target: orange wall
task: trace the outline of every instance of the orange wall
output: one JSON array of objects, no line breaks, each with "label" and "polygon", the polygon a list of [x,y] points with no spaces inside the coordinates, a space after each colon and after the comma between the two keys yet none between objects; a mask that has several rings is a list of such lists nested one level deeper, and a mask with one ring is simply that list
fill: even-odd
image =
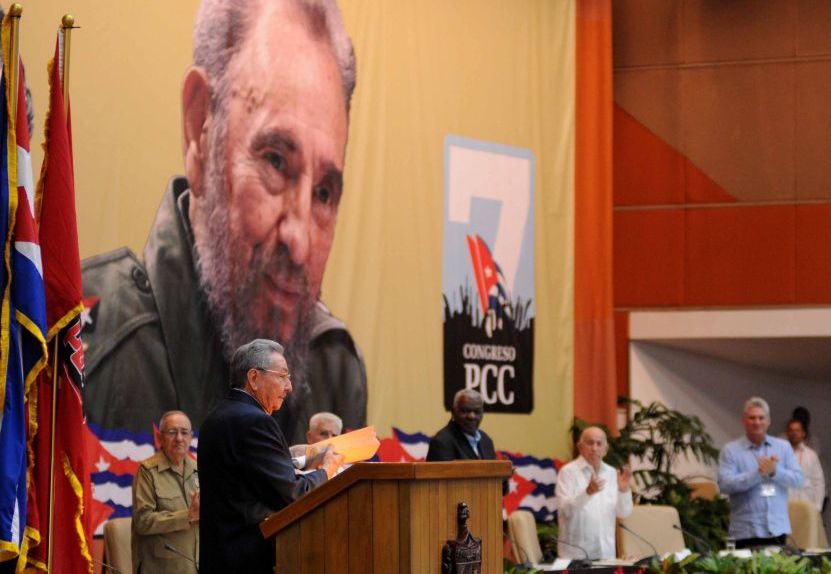
[{"label": "orange wall", "polygon": [[626,310],[641,308],[831,304],[831,163],[827,156],[831,145],[831,5],[815,0],[784,2],[684,2],[680,0],[615,0],[613,16],[614,92],[614,297],[618,364],[626,358]]}]

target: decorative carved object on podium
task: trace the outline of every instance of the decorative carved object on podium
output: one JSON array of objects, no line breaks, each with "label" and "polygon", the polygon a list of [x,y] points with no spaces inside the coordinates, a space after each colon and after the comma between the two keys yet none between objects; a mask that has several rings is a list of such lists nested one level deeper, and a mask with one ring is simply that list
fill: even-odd
[{"label": "decorative carved object on podium", "polygon": [[459,502],[457,508],[457,536],[456,540],[450,540],[442,547],[441,560],[441,574],[481,574],[482,562],[482,546],[481,539],[473,536],[469,531],[467,523],[470,513],[468,505],[464,502]]}]

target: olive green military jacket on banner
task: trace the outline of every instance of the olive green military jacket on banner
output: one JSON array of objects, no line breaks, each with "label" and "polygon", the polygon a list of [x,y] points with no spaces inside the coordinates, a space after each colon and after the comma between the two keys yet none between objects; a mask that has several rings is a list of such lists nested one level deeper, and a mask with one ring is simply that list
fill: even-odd
[{"label": "olive green military jacket on banner", "polygon": [[[154,456],[142,462],[134,479],[133,488],[132,548],[133,572],[144,574],[196,574],[197,570],[199,542],[199,526],[189,522],[188,513],[192,493],[199,491],[197,467],[190,457],[185,457],[183,475],[178,474],[171,466],[170,462],[163,452],[157,452]],[[167,549],[166,544],[171,546],[194,561],[192,562],[174,551]]]},{"label": "olive green military jacket on banner", "polygon": [[[83,338],[86,349],[84,404],[87,416],[95,427],[149,433],[163,412],[176,408],[186,412],[196,431],[211,407],[228,393],[228,364],[222,352],[219,338],[200,289],[194,264],[192,236],[187,216],[189,200],[187,180],[174,177],[164,195],[145,248],[143,263],[127,248],[85,260],[82,265],[85,306]],[[313,311],[307,368],[308,393],[294,393],[276,416],[289,443],[305,442],[307,418],[318,411],[330,411],[340,415],[348,429],[366,425],[366,374],[363,359],[344,324],[318,302]]]}]

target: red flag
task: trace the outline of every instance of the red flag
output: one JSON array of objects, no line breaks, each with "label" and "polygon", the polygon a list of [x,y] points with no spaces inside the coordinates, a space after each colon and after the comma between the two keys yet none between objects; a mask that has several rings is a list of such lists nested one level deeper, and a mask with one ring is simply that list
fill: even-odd
[{"label": "red flag", "polygon": [[[75,211],[74,181],[69,114],[65,114],[60,62],[60,34],[54,58],[50,68],[50,108],[46,124],[45,154],[38,188],[40,212],[40,237],[46,298],[49,350],[54,349],[57,340],[57,353],[50,353],[50,364],[41,377],[38,407],[39,431],[35,448],[38,520],[42,543],[30,554],[30,565],[42,568],[47,561],[48,546],[52,545],[53,563],[52,573],[94,572],[89,548],[90,534],[91,490],[84,438],[86,433],[80,388],[83,384],[84,355],[80,337],[82,302],[82,286]],[[49,482],[53,373],[57,373],[57,403],[55,423],[54,466],[55,472],[52,540],[48,535]]]}]

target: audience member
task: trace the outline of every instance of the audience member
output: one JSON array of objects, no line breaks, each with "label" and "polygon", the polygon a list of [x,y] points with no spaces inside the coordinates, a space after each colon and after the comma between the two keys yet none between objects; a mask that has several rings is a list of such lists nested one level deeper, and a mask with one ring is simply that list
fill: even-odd
[{"label": "audience member", "polygon": [[306,436],[308,444],[313,444],[340,435],[343,428],[343,424],[341,418],[334,414],[329,412],[320,412],[313,415],[310,419]]},{"label": "audience member", "polygon": [[[196,573],[199,556],[199,514],[200,502],[199,485],[196,462],[188,455],[192,434],[191,421],[182,411],[169,411],[162,416],[159,425],[159,433],[161,450],[141,463],[133,480],[132,558],[134,573],[168,574]],[[166,549],[169,544],[175,551]]]},{"label": "audience member", "polygon": [[803,423],[797,419],[792,419],[787,425],[787,436],[804,476],[804,482],[801,488],[791,487],[788,492],[789,498],[795,500],[805,500],[813,504],[821,512],[825,495],[825,480],[823,470],[818,457],[814,450],[805,444],[806,432]]},{"label": "audience member", "polygon": [[335,414],[328,412],[319,412],[310,417],[306,434],[307,443],[291,445],[290,450],[292,461],[296,469],[305,469],[307,465],[307,461],[311,463],[319,453],[313,452],[309,449],[309,446],[318,442],[340,435],[342,431],[343,425],[342,420]]},{"label": "audience member", "polygon": [[236,572],[257,573],[272,573],[274,561],[274,546],[264,539],[259,529],[259,523],[270,514],[281,509],[333,476],[342,459],[329,448],[323,454],[319,470],[300,475],[295,473],[286,440],[272,413],[280,409],[286,397],[292,390],[289,371],[282,346],[273,341],[258,339],[242,346],[234,353],[231,363],[231,391],[208,416],[200,430],[199,453],[203,494],[202,507],[201,574]]},{"label": "audience member", "polygon": [[559,531],[558,556],[562,558],[577,559],[585,558],[584,550],[590,559],[607,559],[616,557],[615,532],[616,518],[623,518],[631,514],[633,506],[630,484],[632,473],[628,464],[618,471],[602,461],[608,450],[608,442],[605,432],[597,427],[588,427],[581,433],[577,446],[580,456],[562,467],[557,477],[556,492]]},{"label": "audience member", "polygon": [[457,392],[454,397],[452,409],[452,419],[430,440],[426,461],[444,461],[478,459],[496,459],[496,455],[493,441],[487,434],[479,428],[484,416],[483,401],[482,397],[478,392],[468,389],[464,389]]},{"label": "audience member", "polygon": [[791,419],[799,420],[802,424],[805,434],[804,444],[812,449],[820,457],[822,453],[820,439],[811,432],[811,418],[810,411],[806,408],[802,406],[796,406],[792,412]]},{"label": "audience member", "polygon": [[766,401],[755,396],[745,403],[742,421],[746,435],[729,443],[721,451],[718,483],[721,491],[729,496],[731,515],[729,534],[735,539],[737,548],[745,548],[770,545],[784,545],[791,530],[787,505],[787,489],[802,487],[803,475],[789,442],[766,434],[770,424],[770,410]]}]

